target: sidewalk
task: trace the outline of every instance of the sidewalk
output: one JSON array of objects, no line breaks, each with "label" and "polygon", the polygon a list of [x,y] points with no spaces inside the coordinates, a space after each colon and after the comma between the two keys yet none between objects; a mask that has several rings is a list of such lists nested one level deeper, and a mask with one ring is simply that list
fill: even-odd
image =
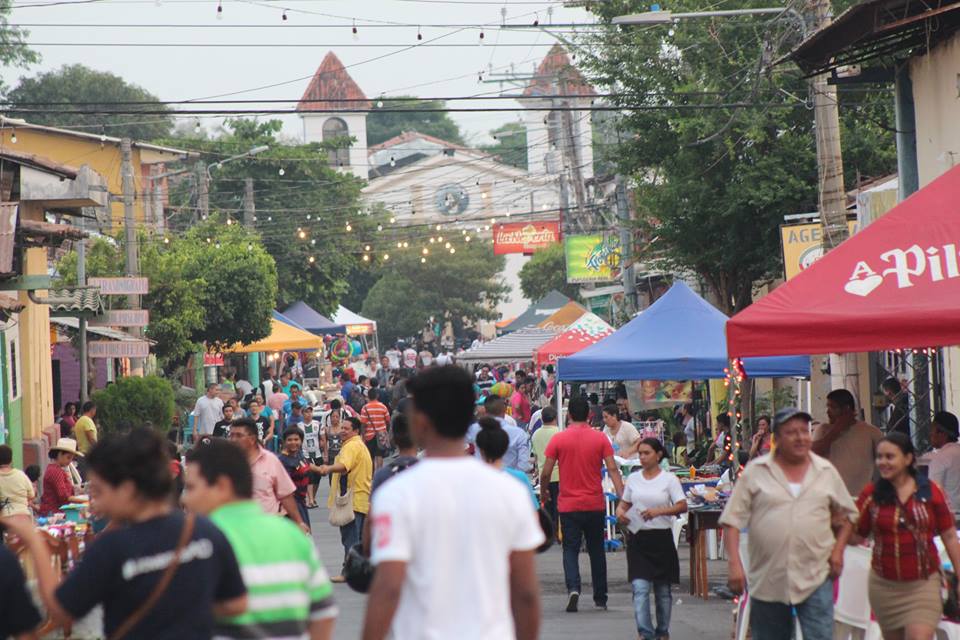
[{"label": "sidewalk", "polygon": [[[552,640],[583,640],[591,637],[604,640],[616,638],[635,639],[636,635],[630,586],[626,579],[626,558],[623,552],[607,553],[609,591],[608,612],[595,610],[590,595],[590,576],[589,561],[585,553],[581,554],[581,573],[584,584],[579,613],[569,614],[564,611],[566,600],[560,548],[556,546],[538,557],[538,574],[540,578],[543,611],[542,638]],[[706,602],[689,595],[688,556],[689,548],[681,541],[681,584],[674,587],[674,605],[670,636],[675,640],[725,640],[731,637],[733,602],[714,598]],[[340,610],[334,637],[338,640],[350,640],[359,638],[367,597],[356,593],[344,584],[335,585],[335,594]],[[339,571],[343,555],[338,530],[328,524],[326,507],[310,510],[314,539],[321,557],[331,576]],[[709,565],[710,586],[718,586],[726,583],[726,561],[711,561]],[[326,493],[322,484],[320,494]]]}]

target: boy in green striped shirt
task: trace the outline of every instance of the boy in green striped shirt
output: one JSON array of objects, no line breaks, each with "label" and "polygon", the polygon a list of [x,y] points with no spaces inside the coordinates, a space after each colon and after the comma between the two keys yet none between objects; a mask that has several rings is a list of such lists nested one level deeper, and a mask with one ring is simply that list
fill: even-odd
[{"label": "boy in green striped shirt", "polygon": [[278,515],[266,514],[252,498],[252,473],[244,451],[228,441],[214,440],[210,444],[192,449],[187,457],[184,503],[191,511],[208,516],[223,532],[232,546],[248,591],[248,611],[239,616],[217,620],[215,638],[255,639],[268,638],[330,640],[337,611],[333,601],[333,587],[311,540],[292,522]]}]

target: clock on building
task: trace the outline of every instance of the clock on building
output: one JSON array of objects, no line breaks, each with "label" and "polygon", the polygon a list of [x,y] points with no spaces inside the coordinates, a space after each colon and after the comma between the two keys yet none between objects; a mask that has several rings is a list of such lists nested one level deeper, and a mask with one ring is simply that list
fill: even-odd
[{"label": "clock on building", "polygon": [[458,184],[453,183],[442,186],[438,189],[435,195],[435,204],[438,211],[445,215],[456,215],[464,213],[469,205],[469,196],[466,190]]}]

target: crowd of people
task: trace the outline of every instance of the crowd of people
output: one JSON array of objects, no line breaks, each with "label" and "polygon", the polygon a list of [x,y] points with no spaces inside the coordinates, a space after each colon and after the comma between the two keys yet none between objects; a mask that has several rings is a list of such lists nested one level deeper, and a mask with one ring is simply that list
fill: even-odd
[{"label": "crowd of people", "polygon": [[[34,560],[40,599],[50,619],[65,625],[102,605],[105,637],[331,638],[336,612],[333,583],[344,582],[369,594],[362,635],[365,640],[457,637],[466,629],[484,629],[484,637],[532,639],[539,635],[541,607],[534,555],[559,539],[568,613],[579,612],[584,588],[579,561],[583,549],[589,558],[592,606],[605,611],[608,601],[607,522],[611,500],[625,541],[625,574],[632,590],[636,631],[641,640],[669,639],[674,586],[680,581],[680,562],[672,528],[689,506],[675,468],[704,463],[728,464],[739,447],[742,470],[720,519],[733,592],[749,591],[751,629],[756,640],[787,640],[796,617],[806,640],[833,638],[834,580],[842,573],[845,546],[873,539],[869,599],[886,639],[931,640],[942,613],[938,535],[953,566],[960,566],[955,514],[960,505],[960,425],[952,413],[936,413],[930,436],[936,450],[922,459],[900,429],[884,432],[863,421],[852,394],[840,389],[827,395],[825,423],[793,407],[757,419],[751,438],[740,447],[728,414],[715,416],[715,431],[706,439],[690,404],[677,407],[674,433],[642,434],[618,386],[602,403],[595,393],[570,397],[562,431],[552,403],[553,372],[479,366],[475,372],[417,355],[407,367],[400,350],[397,368],[390,357],[338,372],[336,388],[319,395],[292,370],[268,370],[258,388],[235,378],[209,386],[193,407],[193,427],[182,447],[147,426],[99,437],[95,403],[65,409],[46,471],[14,469],[11,448],[0,445],[0,514],[3,524]],[[92,514],[106,525],[70,572],[58,578],[31,515],[53,513],[86,492]],[[36,629],[41,616],[24,592],[24,575],[6,548],[0,547],[0,601],[17,604],[17,615],[0,616],[0,636]],[[326,489],[328,523],[338,528],[343,555],[326,561],[340,568],[329,577],[311,539],[311,514]],[[624,459],[638,461],[625,478],[620,471]]]}]

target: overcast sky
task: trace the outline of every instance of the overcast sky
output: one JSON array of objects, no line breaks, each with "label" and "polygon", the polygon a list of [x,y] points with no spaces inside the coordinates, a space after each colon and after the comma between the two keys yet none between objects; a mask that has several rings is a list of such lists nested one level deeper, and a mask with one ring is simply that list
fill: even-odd
[{"label": "overcast sky", "polygon": [[[15,0],[11,23],[68,26],[30,26],[29,40],[43,57],[41,63],[25,71],[3,71],[12,87],[15,75],[29,75],[75,62],[117,74],[165,100],[199,99],[288,81],[292,82],[236,95],[243,99],[299,99],[327,50],[335,51],[367,96],[413,94],[425,97],[459,96],[498,91],[498,85],[478,84],[478,73],[492,65],[495,71],[515,71],[529,74],[556,39],[538,30],[511,31],[487,28],[482,43],[477,28],[431,27],[427,24],[499,24],[504,5],[507,23],[549,23],[548,7],[554,6],[553,22],[591,22],[594,17],[580,9],[564,9],[557,3],[516,0],[500,4],[487,0],[224,0],[221,20],[217,18],[217,0],[92,0],[85,4],[41,6],[55,0]],[[505,122],[518,120],[518,112],[452,114],[473,143],[485,141],[487,131]],[[306,44],[310,47],[248,46],[226,48],[174,47],[107,47],[105,43],[171,43],[261,45]],[[513,100],[459,103],[464,106],[519,106]],[[285,132],[298,136],[298,118],[287,117]],[[461,48],[432,48],[429,41],[442,36],[435,44],[469,44]],[[374,21],[410,24],[415,26],[364,27]],[[95,24],[148,25],[144,27],[114,28],[80,26]],[[173,24],[203,25],[197,28],[169,28]],[[233,28],[228,25],[265,25],[258,28]],[[341,27],[300,27],[296,25],[348,25]],[[358,35],[351,33],[354,18],[358,26]],[[80,46],[56,46],[52,43],[75,43]],[[421,25],[422,40],[417,40],[417,25]],[[399,49],[420,43],[406,52]],[[288,20],[281,19],[285,7]]]}]

